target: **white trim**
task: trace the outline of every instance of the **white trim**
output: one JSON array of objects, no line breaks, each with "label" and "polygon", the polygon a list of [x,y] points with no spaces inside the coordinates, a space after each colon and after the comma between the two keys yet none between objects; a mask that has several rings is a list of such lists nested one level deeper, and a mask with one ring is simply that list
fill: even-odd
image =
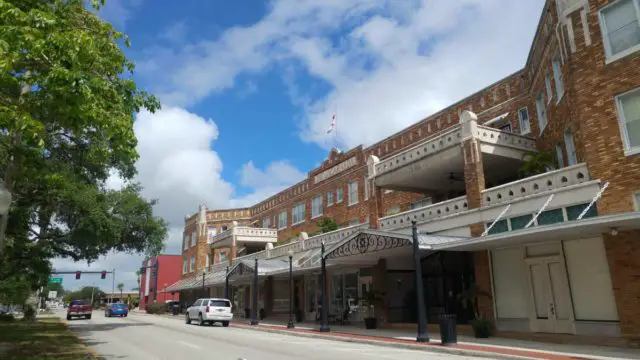
[{"label": "white trim", "polygon": [[566,24],[569,43],[571,52],[573,53],[577,51],[575,40],[573,26],[572,21],[569,19]]},{"label": "white trim", "polygon": [[639,98],[640,96],[640,86],[631,90],[621,94],[615,96],[615,101],[616,105],[617,115],[619,126],[623,143],[623,148],[626,156],[634,155],[640,153],[640,146],[631,147],[628,132],[626,126],[626,120],[624,116],[624,113],[620,99],[622,97],[636,93]]},{"label": "white trim", "polygon": [[551,75],[548,70],[544,75],[545,91],[547,95],[547,102],[546,100],[547,105],[550,104],[554,97],[552,84],[551,83]]},{"label": "white trim", "polygon": [[585,43],[586,46],[590,46],[592,42],[590,34],[588,21],[585,8],[587,7],[585,6],[586,7],[582,9],[580,13],[583,27],[583,31],[584,35]]},{"label": "white trim", "polygon": [[611,46],[609,42],[608,34],[608,30],[606,26],[605,18],[603,15],[603,11],[605,11],[609,8],[617,4],[621,1],[632,1],[636,10],[636,17],[640,23],[640,2],[637,0],[615,0],[603,7],[598,11],[598,14],[601,32],[603,40],[603,45],[605,52],[605,64],[609,64],[623,58],[636,52],[640,51],[640,44],[635,45],[629,48],[614,54],[611,53]]},{"label": "white trim", "polygon": [[502,114],[487,121],[483,124],[481,125],[488,126],[492,124],[497,123],[505,119],[509,114],[509,112],[505,112],[507,113]]}]

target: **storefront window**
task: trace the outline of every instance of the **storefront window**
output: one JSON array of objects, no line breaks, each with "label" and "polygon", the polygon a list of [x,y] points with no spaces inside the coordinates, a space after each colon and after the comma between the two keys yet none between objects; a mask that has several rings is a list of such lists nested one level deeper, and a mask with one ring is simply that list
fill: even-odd
[{"label": "storefront window", "polygon": [[541,213],[540,214],[537,219],[538,226],[539,225],[548,225],[563,222],[564,218],[562,209],[555,209],[553,210],[545,211]]},{"label": "storefront window", "polygon": [[342,274],[332,275],[332,287],[331,306],[329,310],[330,312],[343,308],[343,298],[344,300],[343,291],[343,281]]},{"label": "storefront window", "polygon": [[[568,221],[576,220],[578,217],[584,210],[589,204],[579,204],[581,205],[577,205],[571,206],[566,208],[567,216]],[[594,204],[587,212],[584,216],[583,218],[597,217],[597,209],[595,205]]]},{"label": "storefront window", "polygon": [[525,215],[516,217],[510,219],[511,224],[511,228],[513,231],[521,229],[524,229],[526,225],[530,222],[533,217],[533,215],[529,214]]},{"label": "storefront window", "polygon": [[[508,223],[506,219],[504,219],[495,223],[494,225],[488,233],[489,235],[501,233],[509,231],[508,227]],[[486,227],[488,227],[492,224],[491,223],[487,223]]]}]

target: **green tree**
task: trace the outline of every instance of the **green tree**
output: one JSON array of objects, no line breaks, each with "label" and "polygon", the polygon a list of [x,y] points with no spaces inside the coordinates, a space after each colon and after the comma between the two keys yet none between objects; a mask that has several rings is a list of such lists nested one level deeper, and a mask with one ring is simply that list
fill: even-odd
[{"label": "green tree", "polygon": [[116,287],[120,292],[120,298],[122,302],[123,299],[123,295],[124,285],[125,287],[124,283],[118,283]]},{"label": "green tree", "polygon": [[313,233],[313,235],[334,231],[338,229],[338,225],[337,224],[333,218],[323,217],[317,223],[317,228],[316,232]]},{"label": "green tree", "polygon": [[554,152],[549,150],[541,150],[541,151],[533,153],[534,152],[525,154],[523,158],[523,162],[519,170],[520,175],[528,177],[546,172],[548,169],[552,169],[556,168],[558,163]]},{"label": "green tree", "polygon": [[[138,88],[132,79],[133,63],[125,57],[120,45],[129,45],[126,37],[86,8],[84,0],[0,0],[0,144],[0,176],[14,196],[9,216],[0,220],[0,280],[20,275],[35,288],[44,284],[50,270],[47,260],[57,256],[92,261],[112,250],[155,254],[161,251],[166,233],[166,223],[153,215],[152,209],[155,202],[143,200],[138,184],[129,184],[120,191],[106,190],[105,182],[112,170],[128,181],[135,175],[135,163],[138,157],[133,127],[134,115],[144,108],[152,112],[159,108],[158,100]],[[92,4],[96,10],[104,4],[104,0],[93,0]]]},{"label": "green tree", "polygon": [[100,304],[101,299],[105,298],[106,294],[101,290],[97,287],[89,286],[85,286],[78,290],[68,293],[62,300],[67,303],[74,300],[81,300],[90,301],[93,296],[93,301],[92,305],[96,306]]}]

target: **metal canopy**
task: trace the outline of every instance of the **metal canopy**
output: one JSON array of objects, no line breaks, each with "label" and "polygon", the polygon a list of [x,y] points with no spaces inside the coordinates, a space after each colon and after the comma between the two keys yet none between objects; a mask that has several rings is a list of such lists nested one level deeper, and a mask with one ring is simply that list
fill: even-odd
[{"label": "metal canopy", "polygon": [[[411,235],[396,232],[382,231],[370,229],[364,229],[355,233],[341,241],[327,251],[324,258],[328,260],[343,258],[360,255],[403,248],[409,250],[413,241]],[[451,243],[455,243],[469,239],[468,237],[458,237],[433,234],[419,233],[419,249],[423,251],[431,251],[436,247],[445,245]]]},{"label": "metal canopy", "polygon": [[[289,268],[289,259],[288,258],[268,259],[258,259],[258,275],[263,276]],[[254,259],[242,259],[235,264],[229,271],[229,277],[236,276],[252,275],[254,271],[255,261]]]}]

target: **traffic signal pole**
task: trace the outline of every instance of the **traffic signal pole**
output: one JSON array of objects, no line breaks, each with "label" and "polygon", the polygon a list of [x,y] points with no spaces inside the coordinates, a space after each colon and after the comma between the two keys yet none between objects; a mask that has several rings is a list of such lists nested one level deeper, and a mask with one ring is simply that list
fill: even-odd
[{"label": "traffic signal pole", "polygon": [[110,303],[114,303],[113,302],[115,291],[115,267],[112,271],[112,294]]}]

